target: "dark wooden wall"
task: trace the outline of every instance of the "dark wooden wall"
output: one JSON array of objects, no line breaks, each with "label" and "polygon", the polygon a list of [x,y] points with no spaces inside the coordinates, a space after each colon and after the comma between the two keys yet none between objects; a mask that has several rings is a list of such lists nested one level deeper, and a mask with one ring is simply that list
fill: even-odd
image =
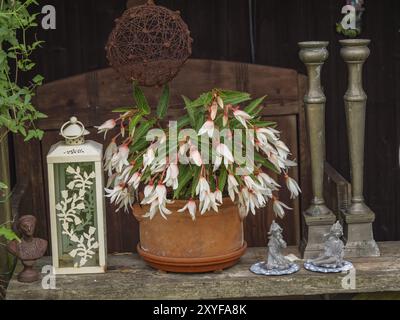
[{"label": "dark wooden wall", "polygon": [[[335,23],[341,19],[340,9],[345,0],[252,0],[252,19],[249,18],[249,0],[159,0],[157,3],[182,12],[183,17],[190,27],[194,39],[193,58],[200,58],[249,62],[295,69],[304,72],[304,68],[297,57],[297,42],[305,40],[330,40],[330,58],[323,71],[323,82],[328,100],[327,107],[327,159],[344,177],[349,178],[349,165],[343,101],[343,97],[346,87],[346,68],[339,55],[338,41],[340,37],[335,31]],[[400,171],[399,167],[400,119],[400,0],[366,0],[366,12],[364,16],[364,28],[362,36],[372,39],[371,56],[365,66],[365,89],[369,97],[367,112],[365,170],[365,191],[366,201],[376,213],[375,233],[378,240],[400,240]],[[106,40],[114,21],[125,9],[126,0],[48,0],[45,4],[53,4],[57,11],[57,29],[49,31],[40,30],[38,37],[47,43],[37,56],[39,62],[38,71],[45,76],[47,82],[107,66],[104,50]],[[253,20],[254,57],[252,61],[250,34],[250,24]]]}]

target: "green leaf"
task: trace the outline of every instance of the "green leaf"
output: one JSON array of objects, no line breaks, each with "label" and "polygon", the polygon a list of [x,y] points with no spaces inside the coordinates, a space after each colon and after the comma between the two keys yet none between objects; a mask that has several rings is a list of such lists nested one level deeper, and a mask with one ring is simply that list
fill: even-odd
[{"label": "green leaf", "polygon": [[174,197],[175,199],[179,198],[179,196],[184,187],[188,184],[192,177],[192,171],[189,165],[182,165],[180,166],[179,167],[178,186],[178,187],[174,192]]},{"label": "green leaf", "polygon": [[207,92],[202,94],[201,93],[200,97],[195,100],[191,102],[191,107],[194,108],[207,105],[211,103],[212,99],[212,92]]},{"label": "green leaf", "polygon": [[259,127],[273,127],[277,125],[276,122],[270,121],[255,120],[251,120],[251,123],[256,126]]},{"label": "green leaf", "polygon": [[133,153],[141,150],[148,146],[149,142],[144,138],[143,138],[139,140],[134,144],[130,147],[130,151]]},{"label": "green leaf", "polygon": [[36,137],[36,131],[34,130],[29,130],[27,135],[24,140],[26,142]]},{"label": "green leaf", "polygon": [[195,195],[195,191],[200,177],[200,173],[201,167],[196,166],[196,167],[193,173],[192,171],[193,177],[191,193],[192,197],[196,196]]},{"label": "green leaf", "polygon": [[4,190],[9,188],[8,187],[5,183],[4,183],[0,181],[0,189]]},{"label": "green leaf", "polygon": [[166,116],[170,97],[169,87],[166,83],[166,85],[164,85],[163,91],[158,103],[157,110],[157,115],[159,119],[163,119]]},{"label": "green leaf", "polygon": [[251,115],[259,105],[263,102],[266,97],[267,96],[264,96],[262,97],[252,101],[247,107],[245,107],[244,111]]},{"label": "green leaf", "polygon": [[195,130],[198,131],[199,131],[203,124],[204,124],[205,120],[205,114],[201,112],[202,113],[198,112],[197,111],[196,117],[196,121]]},{"label": "green leaf", "polygon": [[35,116],[36,116],[37,119],[44,119],[49,117],[45,114],[40,112],[36,112]]},{"label": "green leaf", "polygon": [[133,140],[133,144],[134,144],[138,141],[153,127],[156,122],[156,120],[152,119],[154,120],[147,121],[142,123],[137,130],[135,130],[134,138]]},{"label": "green leaf", "polygon": [[142,119],[143,115],[144,114],[140,113],[136,115],[130,120],[129,127],[129,133],[131,137],[133,137],[136,126],[141,119]]},{"label": "green leaf", "polygon": [[151,110],[150,111],[150,107],[144,94],[140,87],[136,84],[134,84],[134,97],[138,107],[141,112],[146,115],[150,114]]},{"label": "green leaf", "polygon": [[193,106],[192,105],[192,101],[191,103],[190,99],[185,96],[182,95],[182,97],[184,101],[187,112],[189,116],[191,125],[192,127],[196,127],[196,121],[195,112],[196,112]]},{"label": "green leaf", "polygon": [[279,172],[278,170],[268,159],[257,152],[254,152],[254,158],[255,162],[257,162],[266,168],[267,168],[278,174],[279,174]]},{"label": "green leaf", "polygon": [[9,241],[16,240],[20,242],[20,240],[18,236],[10,229],[3,226],[0,226],[0,236],[2,236],[7,240]]},{"label": "green leaf", "polygon": [[191,122],[190,119],[189,115],[186,115],[178,119],[177,124],[177,130],[179,130],[185,127],[186,126],[190,125]]},{"label": "green leaf", "polygon": [[250,94],[243,92],[234,91],[228,90],[221,90],[220,92],[220,96],[223,100],[225,104],[231,104],[235,105],[249,100],[251,99]]},{"label": "green leaf", "polygon": [[36,75],[32,80],[35,84],[42,84],[42,83],[44,79],[44,77],[40,75]]},{"label": "green leaf", "polygon": [[228,175],[228,173],[225,167],[226,166],[221,166],[220,169],[220,173],[218,179],[218,187],[221,192],[224,190]]},{"label": "green leaf", "polygon": [[18,129],[19,132],[24,136],[28,135],[27,134],[26,131],[24,127],[20,126]]},{"label": "green leaf", "polygon": [[114,113],[125,113],[133,110],[135,108],[133,107],[119,107],[121,108],[117,108],[111,111]]},{"label": "green leaf", "polygon": [[42,140],[42,139],[44,135],[44,131],[40,130],[41,129],[36,129],[35,131],[36,137],[38,140]]}]

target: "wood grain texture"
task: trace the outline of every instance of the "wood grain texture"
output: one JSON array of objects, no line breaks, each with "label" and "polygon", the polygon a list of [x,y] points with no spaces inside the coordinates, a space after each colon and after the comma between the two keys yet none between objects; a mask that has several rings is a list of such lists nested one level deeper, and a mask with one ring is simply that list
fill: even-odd
[{"label": "wood grain texture", "polygon": [[[149,267],[135,254],[110,255],[108,259],[109,263],[109,270],[106,274],[56,276],[56,290],[43,290],[40,281],[33,284],[25,284],[17,282],[16,275],[22,265],[18,266],[10,283],[7,292],[6,299],[46,299],[50,300],[61,299],[107,299],[225,299],[262,298],[288,296],[306,296],[310,295],[364,293],[400,291],[400,266],[397,262],[400,258],[400,244],[396,242],[379,243],[382,254],[380,258],[356,258],[352,260],[356,270],[356,289],[346,289],[342,288],[342,280],[345,274],[325,274],[313,273],[302,269],[297,273],[292,275],[279,277],[266,277],[253,274],[249,271],[250,265],[266,258],[266,248],[249,248],[238,265],[219,273],[213,273],[185,275],[159,272]],[[50,263],[49,257],[40,259],[39,266]],[[286,252],[299,255],[296,248],[290,247]]]}]

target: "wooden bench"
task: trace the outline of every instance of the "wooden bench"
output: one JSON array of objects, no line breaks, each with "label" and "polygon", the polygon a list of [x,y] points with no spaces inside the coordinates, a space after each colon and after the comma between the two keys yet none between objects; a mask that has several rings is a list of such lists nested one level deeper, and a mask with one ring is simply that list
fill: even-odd
[{"label": "wooden bench", "polygon": [[[189,275],[181,274],[165,273],[152,269],[145,264],[137,254],[130,253],[113,255],[109,255],[109,271],[104,274],[78,275],[60,275],[56,277],[56,289],[43,289],[40,281],[32,284],[19,283],[15,278],[22,265],[18,265],[7,290],[6,299],[159,299],[237,299],[242,298],[253,299],[289,296],[308,296],[338,294],[387,292],[400,291],[400,242],[385,242],[379,244],[383,256],[376,258],[357,258],[352,260],[356,270],[355,277],[357,286],[353,289],[346,289],[342,287],[342,282],[346,274],[325,274],[313,273],[302,269],[294,275],[278,277],[266,277],[253,274],[249,271],[250,264],[264,259],[266,254],[266,248],[250,248],[238,265],[218,273],[196,274]],[[45,257],[38,262],[39,267],[50,263],[50,257]],[[290,247],[287,252],[299,255],[296,247]]]}]

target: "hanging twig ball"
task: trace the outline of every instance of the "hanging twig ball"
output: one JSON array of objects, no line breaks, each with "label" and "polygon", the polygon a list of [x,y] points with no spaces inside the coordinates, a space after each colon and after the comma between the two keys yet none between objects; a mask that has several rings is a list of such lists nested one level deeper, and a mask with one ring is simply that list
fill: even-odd
[{"label": "hanging twig ball", "polygon": [[190,32],[185,22],[181,18],[179,12],[172,11],[164,7],[155,5],[151,0],[147,4],[134,7],[127,9],[122,16],[116,20],[116,25],[109,37],[108,42],[106,47],[107,55],[110,65],[120,73],[125,78],[130,81],[135,80],[142,86],[149,86],[162,85],[173,79],[177,74],[181,67],[191,54],[191,46],[192,40],[190,36]]}]

